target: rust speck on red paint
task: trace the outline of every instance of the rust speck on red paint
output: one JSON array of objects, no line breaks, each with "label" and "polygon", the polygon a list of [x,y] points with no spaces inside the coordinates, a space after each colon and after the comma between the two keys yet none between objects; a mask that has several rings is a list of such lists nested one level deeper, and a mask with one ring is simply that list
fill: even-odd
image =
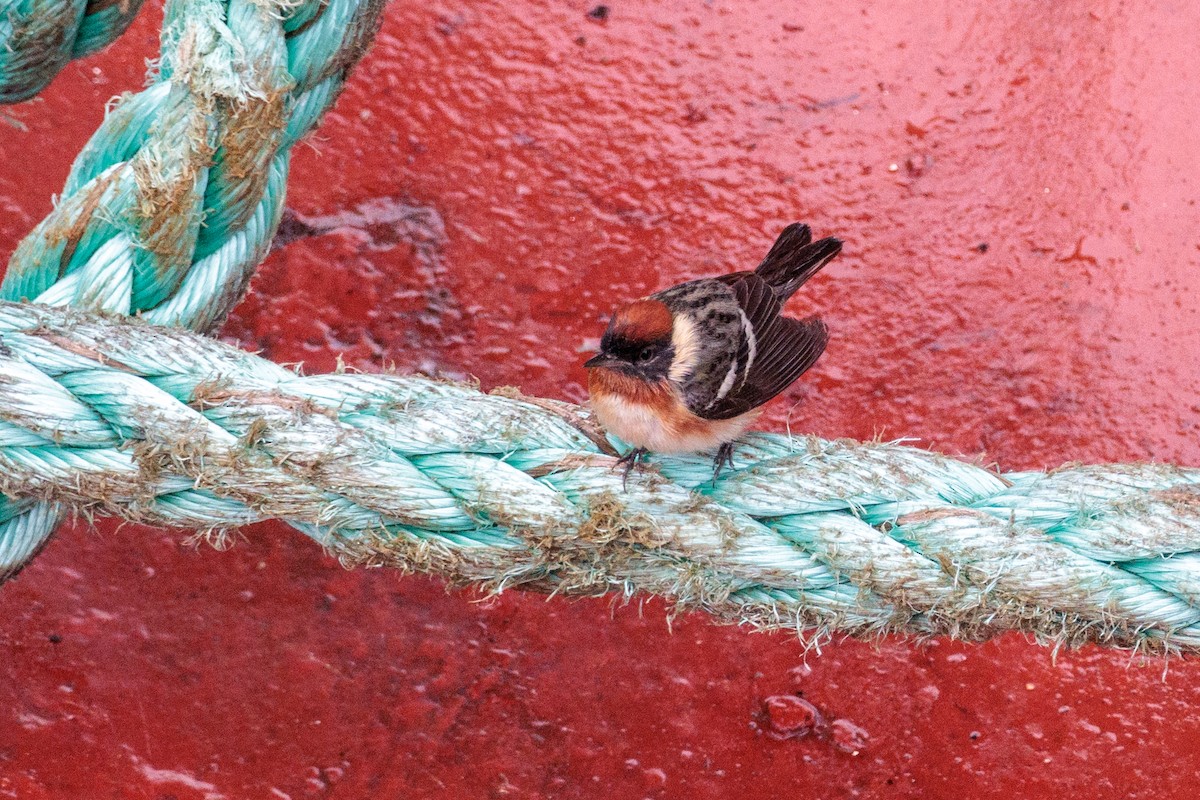
[{"label": "rust speck on red paint", "polygon": [[[292,240],[270,257],[223,335],[282,362],[437,371],[565,400],[585,397],[584,353],[616,305],[690,278],[754,266],[783,225],[799,219],[846,241],[845,252],[787,312],[820,315],[832,329],[827,355],[765,413],[760,426],[832,437],[917,436],[928,447],[986,457],[1012,469],[1054,467],[1065,461],[1154,460],[1200,465],[1200,307],[1200,93],[1200,4],[1098,3],[1091,17],[1067,2],[614,2],[604,23],[587,18],[595,3],[483,2],[390,3],[380,40],[315,138],[293,155]],[[980,645],[834,642],[807,656],[789,635],[755,636],[690,616],[666,625],[661,604],[612,608],[607,600],[568,602],[509,593],[485,604],[424,578],[342,568],[284,525],[254,525],[229,553],[183,547],[179,533],[107,525],[67,528],[0,598],[0,796],[38,800],[89,797],[742,797],[1065,798],[1191,800],[1200,766],[1200,662],[1131,666],[1127,656],[1093,649],[1057,655],[1016,638]],[[50,205],[110,95],[142,86],[143,60],[157,52],[158,3],[113,49],[66,68],[40,100],[4,110],[20,124],[0,126],[0,264]],[[777,743],[749,728],[764,698],[799,691],[844,732]]]}]

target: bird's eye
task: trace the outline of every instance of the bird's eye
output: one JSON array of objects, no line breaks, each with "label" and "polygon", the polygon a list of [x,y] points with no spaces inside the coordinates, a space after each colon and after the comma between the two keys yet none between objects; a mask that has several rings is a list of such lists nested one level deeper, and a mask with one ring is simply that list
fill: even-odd
[{"label": "bird's eye", "polygon": [[650,360],[654,357],[654,349],[650,347],[645,347],[638,353],[637,360],[640,362],[646,362]]}]

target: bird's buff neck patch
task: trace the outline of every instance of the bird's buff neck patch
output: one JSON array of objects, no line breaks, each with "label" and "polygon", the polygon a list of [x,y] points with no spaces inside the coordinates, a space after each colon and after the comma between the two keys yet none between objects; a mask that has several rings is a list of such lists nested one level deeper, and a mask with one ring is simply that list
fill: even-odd
[{"label": "bird's buff neck patch", "polygon": [[671,331],[672,343],[675,352],[675,356],[668,373],[669,379],[676,383],[682,383],[692,372],[696,366],[699,356],[699,345],[694,323],[684,314],[675,315]]}]

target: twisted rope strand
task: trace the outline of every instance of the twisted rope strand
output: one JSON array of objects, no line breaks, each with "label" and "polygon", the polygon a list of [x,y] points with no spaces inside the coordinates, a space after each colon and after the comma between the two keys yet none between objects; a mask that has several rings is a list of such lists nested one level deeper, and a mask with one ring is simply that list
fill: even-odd
[{"label": "twisted rope strand", "polygon": [[1060,643],[1096,642],[1147,649],[1200,650],[1200,471],[1162,464],[1080,466],[1045,474],[1002,474],[907,446],[754,435],[739,445],[736,466],[715,480],[705,457],[656,458],[623,488],[613,449],[581,407],[396,375],[335,374],[306,377],[190,332],[54,308],[0,302],[0,488],[12,497],[6,512],[56,504],[152,524],[196,528],[218,543],[228,528],[268,518],[286,519],[346,562],[422,571],[495,590],[513,586],[573,594],[649,592],[737,623],[870,635],[888,631],[981,638],[1014,628]]},{"label": "twisted rope strand", "polygon": [[[175,0],[167,5],[162,41],[162,56],[154,83],[143,92],[121,99],[76,159],[57,208],[16,248],[0,289],[2,298],[75,305],[122,313],[140,313],[158,322],[208,330],[218,324],[240,297],[251,272],[268,248],[281,212],[289,148],[313,127],[335,98],[377,25],[383,0],[261,0]],[[288,29],[293,15],[308,15],[308,23]]]},{"label": "twisted rope strand", "polygon": [[0,6],[0,104],[9,104],[26,100],[40,92],[70,60],[88,55],[108,45],[123,33],[140,10],[143,0],[6,0]]},{"label": "twisted rope strand", "polygon": [[[216,327],[244,293],[254,269],[267,253],[283,208],[290,148],[314,127],[339,94],[348,73],[361,56],[378,23],[384,0],[171,0],[165,10],[161,60],[151,87],[119,101],[76,159],[57,207],[15,250],[0,288],[0,297],[128,314],[139,313],[152,321],[205,331]],[[0,581],[19,570],[49,539],[63,510],[8,503],[0,521]]]}]

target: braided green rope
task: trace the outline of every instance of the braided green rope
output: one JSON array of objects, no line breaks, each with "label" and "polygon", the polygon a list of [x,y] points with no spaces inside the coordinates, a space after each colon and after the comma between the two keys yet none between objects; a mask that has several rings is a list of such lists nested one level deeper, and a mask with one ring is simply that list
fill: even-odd
[{"label": "braided green rope", "polygon": [[106,46],[123,33],[140,9],[143,0],[0,0],[0,104],[16,103],[29,98],[41,91],[70,60],[88,55]]},{"label": "braided green rope", "polygon": [[561,593],[650,592],[725,619],[760,626],[872,635],[889,631],[981,638],[1012,629],[1060,643],[1098,642],[1142,649],[1200,650],[1200,470],[1160,465],[1084,466],[1044,474],[1001,474],[910,447],[756,435],[739,445],[733,469],[714,482],[706,457],[658,458],[623,487],[613,448],[579,407],[553,401],[482,393],[466,387],[392,375],[335,374],[306,377],[193,333],[60,309],[0,303],[0,488],[24,504],[51,502],[153,524],[196,528],[219,544],[228,528],[268,518],[286,519],[346,562],[424,571],[495,590],[514,585]]},{"label": "braided green rope", "polygon": [[[50,308],[0,303],[0,491],[0,575],[23,564],[45,540],[65,508],[193,528],[220,544],[227,528],[266,518],[283,518],[331,548],[343,561],[429,571],[496,590],[513,585],[564,593],[651,592],[753,626],[870,634],[891,631],[979,638],[1014,629],[1068,645],[1091,641],[1153,650],[1200,649],[1200,471],[1165,466],[1113,465],[1004,476],[913,448],[756,436],[741,444],[736,469],[714,481],[704,458],[659,459],[625,486],[612,468],[615,451],[580,408],[550,401],[480,394],[468,388],[393,376],[336,375],[307,378],[192,334]],[[277,226],[289,149],[330,104],[377,22],[381,0],[176,0],[167,6],[161,67],[154,86],[119,103],[76,162],[59,207],[15,253],[0,295],[114,311],[205,330],[220,321],[241,292]],[[65,57],[11,45],[32,40],[26,16],[10,13],[0,20],[8,65],[60,64]],[[24,15],[39,3],[9,3]]]},{"label": "braided green rope", "polygon": [[[144,316],[156,322],[204,330],[215,328],[242,295],[255,268],[267,252],[283,207],[290,148],[319,122],[338,94],[377,26],[384,0],[174,0],[166,5],[161,62],[150,88],[119,101],[77,158],[56,209],[18,246],[0,286],[0,297]],[[0,580],[21,567],[45,544],[60,517],[60,508],[2,505],[0,511],[0,541],[7,541],[11,559],[0,567]]]}]

